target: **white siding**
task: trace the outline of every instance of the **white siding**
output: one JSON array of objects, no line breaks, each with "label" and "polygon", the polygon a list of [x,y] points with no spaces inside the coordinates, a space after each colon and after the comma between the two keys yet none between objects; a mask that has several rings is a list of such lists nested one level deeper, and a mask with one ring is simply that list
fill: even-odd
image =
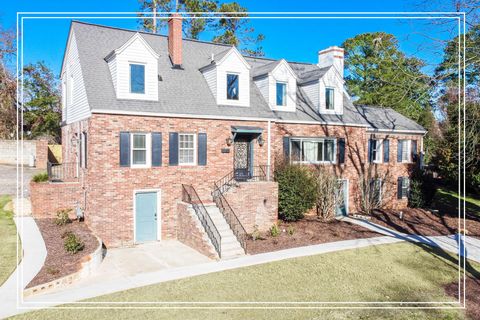
[{"label": "white siding", "polygon": [[[343,79],[341,79],[339,75],[334,68],[330,68],[323,77],[319,80],[319,95],[320,107],[319,109],[320,113],[331,114],[343,114]],[[326,110],[325,88],[334,88],[334,110]]]},{"label": "white siding", "polygon": [[62,82],[65,82],[62,94],[68,96],[61,98],[68,105],[63,110],[66,115],[61,115],[67,123],[71,123],[90,117],[91,113],[87,98],[84,81],[79,59],[79,55],[76,41],[74,33],[72,31],[68,45],[65,63],[65,71],[62,75]]},{"label": "white siding", "polygon": [[254,83],[255,83],[265,100],[266,101],[268,102],[269,100],[269,77],[267,76],[264,77],[255,79]]},{"label": "white siding", "polygon": [[213,66],[203,71],[203,75],[212,93],[216,100],[217,90],[217,86],[216,88],[217,82],[217,72],[215,67]]},{"label": "white siding", "polygon": [[[290,111],[294,112],[296,109],[297,84],[294,76],[287,67],[286,62],[282,61],[272,72],[271,76],[269,76],[269,104],[272,109],[282,111]],[[276,106],[276,82],[282,82],[287,84],[287,102],[285,106]]]},{"label": "white siding", "polygon": [[115,92],[117,92],[117,83],[118,79],[117,74],[117,63],[116,59],[112,59],[108,62],[108,66],[111,74],[111,78],[114,88]]},{"label": "white siding", "polygon": [[312,83],[305,85],[301,87],[314,106],[316,110],[319,110],[319,82],[317,81]]},{"label": "white siding", "polygon": [[[112,59],[116,60],[115,65],[112,65],[110,70],[116,69],[116,90],[118,99],[126,99],[153,100],[158,101],[158,59],[151,54],[144,41],[140,39],[140,35],[135,35],[132,42]],[[130,63],[145,64],[145,94],[130,93]],[[113,76],[111,80],[115,80]]]},{"label": "white siding", "polygon": [[[229,53],[224,59],[220,65],[217,65],[217,95],[217,104],[221,105],[250,106],[250,73],[248,67],[243,62],[233,49]],[[239,75],[239,100],[227,100],[227,91],[226,87],[227,83],[227,73],[235,73]]]}]

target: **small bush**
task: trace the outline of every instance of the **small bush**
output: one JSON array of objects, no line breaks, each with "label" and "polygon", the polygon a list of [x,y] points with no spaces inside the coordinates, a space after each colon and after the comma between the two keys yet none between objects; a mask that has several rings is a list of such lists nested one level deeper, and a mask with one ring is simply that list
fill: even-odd
[{"label": "small bush", "polygon": [[83,250],[84,246],[84,244],[75,234],[71,233],[69,233],[66,237],[64,241],[64,247],[67,252],[72,254],[76,254],[79,251]]},{"label": "small bush", "polygon": [[412,178],[410,182],[410,190],[408,198],[408,203],[409,207],[416,208],[421,208],[428,207],[431,203],[435,195],[437,189],[432,177],[431,177],[420,170],[418,169],[412,174]]},{"label": "small bush", "polygon": [[252,240],[254,240],[254,241],[258,239],[260,237],[260,233],[257,224],[256,226],[255,224],[254,229],[251,235]]},{"label": "small bush", "polygon": [[305,166],[286,164],[278,168],[275,173],[275,178],[278,183],[279,192],[278,201],[279,217],[285,221],[296,221],[303,218],[305,213],[315,205],[316,199],[316,182],[311,171]]},{"label": "small bush", "polygon": [[65,209],[61,210],[58,210],[56,215],[55,222],[56,225],[61,226],[68,224],[66,223],[71,223],[71,219],[69,217],[69,213],[73,210],[69,209]]},{"label": "small bush", "polygon": [[34,176],[33,175],[32,181],[36,183],[43,182],[49,181],[48,180],[48,174],[45,172],[41,173],[39,173]]},{"label": "small bush", "polygon": [[293,226],[289,225],[287,229],[287,231],[288,235],[292,236],[294,234],[295,230]]},{"label": "small bush", "polygon": [[273,224],[271,228],[270,229],[270,233],[272,237],[276,237],[280,234],[280,230],[277,224]]}]

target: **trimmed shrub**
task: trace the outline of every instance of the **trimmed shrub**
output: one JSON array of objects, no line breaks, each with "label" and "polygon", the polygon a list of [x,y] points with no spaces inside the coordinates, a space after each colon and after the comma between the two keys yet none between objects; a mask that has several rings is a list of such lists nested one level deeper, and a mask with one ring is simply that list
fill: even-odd
[{"label": "trimmed shrub", "polygon": [[45,172],[41,172],[43,173],[39,173],[32,177],[32,181],[36,183],[43,182],[49,181],[48,180],[48,174]]},{"label": "trimmed shrub", "polygon": [[64,242],[64,247],[67,252],[72,254],[76,254],[79,251],[83,250],[84,246],[84,243],[74,234],[70,232],[66,236]]},{"label": "trimmed shrub", "polygon": [[312,209],[316,201],[316,193],[317,189],[316,182],[309,168],[304,166],[286,164],[278,168],[275,173],[275,178],[278,183],[279,193],[278,201],[279,217],[285,221],[296,221],[303,218],[305,213],[309,210]]},{"label": "trimmed shrub", "polygon": [[408,197],[408,203],[409,207],[416,208],[423,208],[427,207],[431,204],[437,190],[437,188],[434,182],[432,177],[427,174],[419,169],[417,169],[412,173],[412,178],[410,182],[410,191]]},{"label": "trimmed shrub", "polygon": [[55,222],[56,225],[61,226],[68,224],[66,223],[71,223],[71,219],[69,217],[69,213],[73,210],[69,209],[61,209],[63,210],[58,210],[56,215]]},{"label": "trimmed shrub", "polygon": [[270,233],[272,237],[276,237],[280,234],[280,230],[277,224],[273,224],[271,228],[270,229]]}]

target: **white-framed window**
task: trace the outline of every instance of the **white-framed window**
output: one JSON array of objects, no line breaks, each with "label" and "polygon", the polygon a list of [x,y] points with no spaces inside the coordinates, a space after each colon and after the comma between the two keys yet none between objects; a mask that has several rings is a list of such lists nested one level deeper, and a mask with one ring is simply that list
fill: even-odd
[{"label": "white-framed window", "polygon": [[402,180],[401,190],[402,194],[402,198],[408,197],[410,186],[410,181],[408,177],[403,177]]},{"label": "white-framed window", "polygon": [[227,73],[227,81],[226,86],[227,84],[227,90],[226,94],[228,100],[239,100],[239,74],[233,73]]},{"label": "white-framed window", "polygon": [[145,64],[137,63],[131,63],[129,64],[130,76],[130,93],[139,94],[145,94]]},{"label": "white-framed window", "polygon": [[131,166],[134,167],[149,167],[151,163],[151,135],[146,133],[131,133]]},{"label": "white-framed window", "polygon": [[179,165],[196,165],[196,135],[189,133],[179,133],[179,137],[178,142],[179,143],[178,150],[178,157]]},{"label": "white-framed window", "polygon": [[383,140],[381,139],[372,139],[371,142],[372,162],[377,163],[382,163],[383,149]]},{"label": "white-framed window", "polygon": [[336,139],[326,138],[292,138],[290,148],[290,158],[292,162],[297,163],[311,164],[330,163],[334,163],[336,160]]},{"label": "white-framed window", "polygon": [[377,204],[381,204],[382,200],[382,195],[383,197],[382,191],[383,183],[382,179],[376,178],[377,179],[372,179],[370,184],[371,188],[371,196],[373,201]]},{"label": "white-framed window", "polygon": [[276,82],[276,105],[279,106],[286,106],[287,102],[287,83],[283,82]]},{"label": "white-framed window", "polygon": [[411,140],[399,140],[399,142],[398,143],[402,145],[401,156],[401,162],[410,162],[412,161],[411,156]]},{"label": "white-framed window", "polygon": [[325,106],[326,110],[333,110],[335,109],[334,104],[334,88],[326,88],[325,91]]}]

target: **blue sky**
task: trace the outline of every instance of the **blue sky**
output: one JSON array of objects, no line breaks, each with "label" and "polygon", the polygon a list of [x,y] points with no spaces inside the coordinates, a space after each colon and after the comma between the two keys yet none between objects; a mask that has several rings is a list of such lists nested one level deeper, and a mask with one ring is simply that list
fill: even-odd
[{"label": "blue sky", "polygon": [[[439,42],[433,39],[447,39],[452,37],[451,28],[444,25],[436,27],[424,20],[416,19],[295,19],[252,19],[251,24],[257,31],[264,34],[266,38],[263,44],[266,57],[317,63],[317,51],[333,45],[340,45],[345,40],[358,34],[366,32],[383,31],[394,34],[399,40],[400,48],[409,55],[417,56],[427,62],[426,72],[430,72],[441,59]],[[310,12],[314,11],[335,12],[381,12],[400,12],[425,11],[420,5],[421,1],[403,1],[399,0],[379,1],[351,1],[345,0],[336,2],[326,1],[266,1],[238,0],[251,12]],[[24,64],[42,60],[58,74],[60,69],[71,19],[24,19]],[[108,0],[96,1],[91,0],[75,1],[54,1],[24,0],[19,3],[15,1],[4,2],[0,10],[0,23],[5,27],[15,28],[16,12],[112,12],[136,12],[139,8],[137,0],[112,1]],[[137,29],[137,19],[75,19],[89,22],[131,29]],[[206,33],[201,40],[210,40],[212,34]]]}]

